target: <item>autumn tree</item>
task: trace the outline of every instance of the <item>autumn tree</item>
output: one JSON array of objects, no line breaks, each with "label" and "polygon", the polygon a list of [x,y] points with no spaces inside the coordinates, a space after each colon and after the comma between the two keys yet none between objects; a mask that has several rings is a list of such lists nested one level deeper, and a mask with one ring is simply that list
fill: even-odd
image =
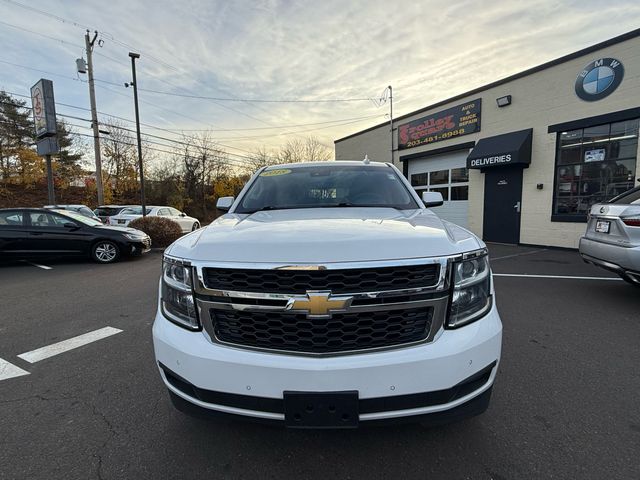
[{"label": "autumn tree", "polygon": [[293,163],[317,161],[328,161],[332,159],[332,150],[328,147],[320,142],[318,137],[310,136],[303,139],[291,139],[287,141],[285,145],[278,150],[275,155],[280,163]]},{"label": "autumn tree", "polygon": [[56,168],[56,174],[60,183],[67,187],[71,181],[82,175],[83,171],[81,161],[83,157],[82,150],[86,147],[78,137],[74,137],[75,132],[71,128],[65,121],[57,121],[57,139],[59,147],[59,153],[55,156]]},{"label": "autumn tree", "polygon": [[106,175],[103,174],[104,183],[110,182],[113,186],[115,196],[122,196],[129,192],[137,190],[138,184],[137,147],[132,132],[120,122],[116,120],[102,123],[110,133],[101,138],[103,165]]},{"label": "autumn tree", "polygon": [[34,128],[31,117],[30,111],[27,106],[25,101],[17,99],[3,91],[0,91],[0,173],[3,179],[6,180],[16,173],[16,168],[19,160],[18,156],[19,152],[32,146],[34,142]]},{"label": "autumn tree", "polygon": [[184,191],[187,198],[194,207],[196,211],[201,213],[205,218],[209,216],[210,207],[215,198],[214,191],[216,183],[224,181],[229,176],[230,164],[228,156],[216,143],[211,132],[201,132],[194,135],[184,135],[183,137],[180,155],[184,166]]},{"label": "autumn tree", "polygon": [[262,146],[255,149],[248,154],[246,159],[243,160],[244,165],[241,170],[245,175],[251,175],[261,168],[280,163],[280,160],[275,156],[273,152],[269,151],[266,147]]}]

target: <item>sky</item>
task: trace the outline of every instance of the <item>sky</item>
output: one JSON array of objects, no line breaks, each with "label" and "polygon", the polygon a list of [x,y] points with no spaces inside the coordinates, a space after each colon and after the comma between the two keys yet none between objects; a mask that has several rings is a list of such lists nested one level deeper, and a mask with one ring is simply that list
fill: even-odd
[{"label": "sky", "polygon": [[[640,3],[636,0],[584,1],[422,0],[390,2],[386,0],[259,1],[133,0],[0,0],[0,89],[23,95],[41,77],[53,80],[56,100],[58,113],[88,119],[89,96],[86,75],[76,74],[75,59],[83,56],[85,28],[98,31],[102,46],[95,48],[94,65],[98,111],[128,119],[134,119],[132,91],[123,84],[131,80],[130,50],[141,54],[137,67],[142,132],[177,139],[181,130],[212,130],[215,139],[238,158],[257,148],[275,149],[289,140],[313,135],[333,150],[333,140],[388,120],[389,102],[379,102],[387,85],[393,86],[395,117],[640,27]],[[89,134],[87,120],[69,119],[77,132]],[[177,95],[213,97],[219,100],[186,97]]]}]

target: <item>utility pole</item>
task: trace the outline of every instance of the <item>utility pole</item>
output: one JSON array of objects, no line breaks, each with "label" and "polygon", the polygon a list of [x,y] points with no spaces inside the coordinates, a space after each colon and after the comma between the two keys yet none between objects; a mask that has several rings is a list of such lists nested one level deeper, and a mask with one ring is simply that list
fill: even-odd
[{"label": "utility pole", "polygon": [[136,129],[137,137],[138,155],[140,178],[141,200],[142,214],[144,218],[146,216],[145,193],[143,163],[142,153],[141,136],[139,114],[136,71],[135,60],[141,57],[139,53],[128,52],[131,59],[132,71],[132,81],[124,86],[133,86],[135,111]]},{"label": "utility pole", "polygon": [[100,149],[99,128],[97,114],[95,93],[93,72],[92,53],[94,44],[98,35],[96,30],[91,40],[88,29],[85,36],[85,42],[87,58],[87,68],[89,88],[90,97],[91,115],[94,143],[94,150],[96,169],[96,181],[98,204],[103,206],[104,202],[104,192],[102,178],[101,151]]},{"label": "utility pole", "polygon": [[393,102],[392,87],[390,84],[388,87],[389,91],[390,109],[390,134],[391,142],[390,140],[391,146],[391,163],[393,164],[394,160],[393,149],[394,144],[393,139]]}]

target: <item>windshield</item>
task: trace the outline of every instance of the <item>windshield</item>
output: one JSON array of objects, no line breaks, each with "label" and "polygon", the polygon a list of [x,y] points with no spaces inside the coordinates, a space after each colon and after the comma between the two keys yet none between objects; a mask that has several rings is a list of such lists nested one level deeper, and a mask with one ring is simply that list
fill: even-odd
[{"label": "windshield", "polygon": [[94,210],[94,213],[99,216],[111,216],[115,215],[124,209],[123,207],[99,207]]},{"label": "windshield", "polygon": [[419,207],[405,185],[393,169],[371,165],[351,166],[340,166],[327,164],[320,166],[269,169],[263,172],[252,184],[235,211],[237,213],[250,213],[263,210],[334,207],[386,207],[400,209],[415,209]]},{"label": "windshield", "polygon": [[79,213],[74,212],[74,211],[58,209],[56,212],[61,214],[83,224],[91,226],[101,226],[104,225],[100,222],[91,218],[85,216]]},{"label": "windshield", "polygon": [[80,207],[77,211],[82,214],[89,217],[93,217],[94,214],[89,208],[85,207]]},{"label": "windshield", "polygon": [[[142,215],[142,207],[130,207],[132,208],[127,208],[121,211],[120,214],[123,214]],[[151,213],[151,208],[146,208],[146,213],[147,215]]]}]

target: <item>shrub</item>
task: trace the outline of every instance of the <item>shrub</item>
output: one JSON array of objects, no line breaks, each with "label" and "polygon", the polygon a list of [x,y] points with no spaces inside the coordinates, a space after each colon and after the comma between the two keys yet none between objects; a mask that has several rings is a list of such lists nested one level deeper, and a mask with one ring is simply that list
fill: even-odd
[{"label": "shrub", "polygon": [[151,216],[136,219],[130,222],[128,226],[142,231],[149,235],[151,239],[153,247],[163,248],[168,246],[183,235],[182,231],[178,223],[167,218]]}]

